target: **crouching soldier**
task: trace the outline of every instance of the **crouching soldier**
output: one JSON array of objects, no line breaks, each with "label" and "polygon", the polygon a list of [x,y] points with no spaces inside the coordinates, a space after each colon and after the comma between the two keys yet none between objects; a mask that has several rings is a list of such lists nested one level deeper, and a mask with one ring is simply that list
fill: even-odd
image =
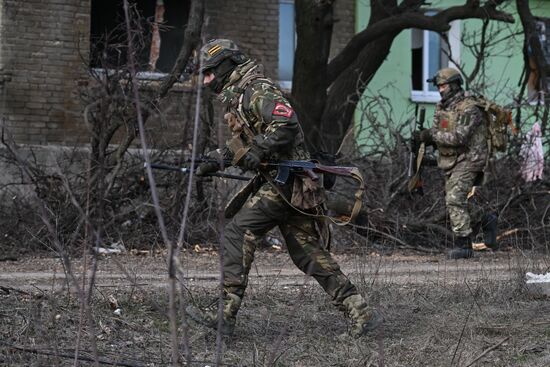
[{"label": "crouching soldier", "polygon": [[[381,314],[367,306],[366,302],[323,245],[314,217],[306,214],[321,214],[324,194],[323,188],[307,177],[292,173],[284,185],[273,181],[274,173],[260,168],[263,160],[307,160],[311,157],[304,144],[304,137],[295,112],[278,87],[263,75],[262,67],[244,54],[230,39],[216,39],[208,42],[201,48],[203,84],[212,91],[226,108],[225,116],[233,136],[224,149],[209,153],[210,157],[218,156],[231,160],[233,165],[256,173],[250,184],[254,186],[244,204],[234,215],[225,228],[223,241],[224,261],[224,301],[222,334],[232,334],[247,284],[249,272],[259,238],[276,226],[280,229],[294,264],[305,273],[314,277],[331,298],[336,306],[351,317],[351,335],[358,337],[378,327],[382,322]],[[209,327],[216,328],[218,323],[217,308],[201,308],[191,305],[185,310],[192,319]],[[222,167],[216,162],[209,161],[198,166],[197,175],[204,175],[217,171]],[[297,194],[309,191],[308,198],[298,210],[292,203]]]}]

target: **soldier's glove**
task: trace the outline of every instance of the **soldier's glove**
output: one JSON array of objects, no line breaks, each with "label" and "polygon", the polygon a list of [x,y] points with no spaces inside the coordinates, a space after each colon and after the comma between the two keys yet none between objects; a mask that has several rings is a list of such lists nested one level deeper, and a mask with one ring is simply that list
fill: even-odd
[{"label": "soldier's glove", "polygon": [[200,164],[199,164],[195,172],[196,176],[206,176],[219,170],[219,164],[216,162],[204,162]]},{"label": "soldier's glove", "polygon": [[248,151],[243,158],[242,162],[242,166],[248,170],[255,170],[259,167],[262,160],[264,156],[264,152],[257,146],[256,145],[252,145],[250,149]]},{"label": "soldier's glove", "polygon": [[418,135],[418,140],[427,144],[428,145],[432,144],[433,142],[432,134],[430,129],[424,129],[420,131]]},{"label": "soldier's glove", "polygon": [[212,160],[205,162],[199,164],[195,172],[196,176],[206,176],[209,174],[216,172],[220,169],[220,164],[219,160],[221,159],[221,153],[216,150],[206,153],[205,157]]}]

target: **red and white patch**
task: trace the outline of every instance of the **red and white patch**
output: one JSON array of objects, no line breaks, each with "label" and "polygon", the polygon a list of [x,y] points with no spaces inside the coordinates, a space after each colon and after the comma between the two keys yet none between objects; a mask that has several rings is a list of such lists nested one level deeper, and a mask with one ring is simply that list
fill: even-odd
[{"label": "red and white patch", "polygon": [[443,121],[442,119],[440,124],[441,128],[447,128],[448,126],[448,120],[444,119]]},{"label": "red and white patch", "polygon": [[282,116],[287,118],[291,117],[293,113],[293,109],[289,107],[282,103],[277,103],[274,108],[272,115],[277,116]]}]

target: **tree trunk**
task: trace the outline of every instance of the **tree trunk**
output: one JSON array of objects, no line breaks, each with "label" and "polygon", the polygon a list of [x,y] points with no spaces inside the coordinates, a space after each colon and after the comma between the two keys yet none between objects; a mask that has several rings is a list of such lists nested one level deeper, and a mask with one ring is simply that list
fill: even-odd
[{"label": "tree trunk", "polygon": [[326,72],[330,49],[330,41],[332,36],[333,22],[333,1],[297,0],[295,4],[296,8],[296,22],[297,44],[295,57],[292,95],[297,97],[294,101],[303,128],[306,133],[306,143],[311,151],[316,151],[321,139],[319,128],[324,107],[326,103],[326,91],[328,87],[326,80]]},{"label": "tree trunk", "polygon": [[403,30],[413,28],[425,29],[437,32],[446,32],[450,27],[450,22],[459,19],[490,19],[511,23],[515,22],[511,15],[496,9],[506,0],[495,0],[481,4],[478,0],[466,0],[464,4],[446,8],[431,16],[425,15],[425,2],[421,0],[390,0],[384,1],[370,0],[371,11],[368,28],[354,35],[346,47],[327,64],[332,33],[335,0],[295,0],[297,44],[295,58],[292,97],[293,104],[299,115],[301,124],[306,134],[306,142],[310,151],[336,152],[352,123],[356,105],[370,81],[389,54],[394,39]]},{"label": "tree trunk", "polygon": [[[317,148],[330,153],[336,153],[339,149],[347,132],[354,122],[353,118],[357,104],[369,83],[389,54],[393,41],[400,31],[392,31],[383,36],[367,43],[345,70],[333,82],[328,93],[327,101],[324,107],[320,123],[321,137],[321,143]],[[368,28],[393,14],[396,9],[397,4],[395,0],[387,1],[382,4],[378,1],[371,0],[371,13]]]},{"label": "tree trunk", "polygon": [[370,81],[385,60],[389,53],[394,39],[398,33],[393,33],[370,43],[361,52],[359,56],[333,84],[330,90],[321,120],[322,144],[319,148],[331,153],[337,152],[344,137],[350,127],[352,128],[353,116],[358,102]]}]

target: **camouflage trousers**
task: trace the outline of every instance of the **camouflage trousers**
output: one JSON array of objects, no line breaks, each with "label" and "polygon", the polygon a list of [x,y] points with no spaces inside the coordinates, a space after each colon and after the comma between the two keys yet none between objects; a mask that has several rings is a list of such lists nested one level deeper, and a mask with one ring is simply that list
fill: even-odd
[{"label": "camouflage trousers", "polygon": [[463,171],[458,170],[447,172],[445,176],[445,198],[446,206],[449,216],[453,233],[458,237],[463,237],[470,236],[473,232],[472,227],[480,223],[483,211],[482,195],[475,195],[469,199],[468,196],[480,176],[481,172]]},{"label": "camouflage trousers", "polygon": [[225,291],[243,297],[248,281],[248,275],[254,258],[254,254],[260,239],[271,229],[278,226],[283,236],[292,260],[297,267],[305,273],[314,277],[321,286],[331,297],[336,306],[341,307],[344,299],[351,295],[357,294],[356,288],[342,272],[339,266],[323,245],[314,218],[299,213],[289,206],[267,182],[252,196],[226,226],[224,236],[224,285]]}]

